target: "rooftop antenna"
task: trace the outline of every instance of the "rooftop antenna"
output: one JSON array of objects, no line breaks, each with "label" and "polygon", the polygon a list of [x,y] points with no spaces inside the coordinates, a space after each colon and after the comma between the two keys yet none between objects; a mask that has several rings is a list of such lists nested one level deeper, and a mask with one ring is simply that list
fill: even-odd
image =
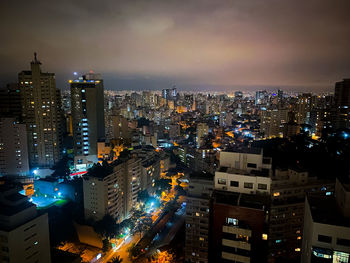
[{"label": "rooftop antenna", "polygon": [[37,60],[37,54],[38,53],[34,52],[34,63],[42,64],[40,63],[41,62]]}]

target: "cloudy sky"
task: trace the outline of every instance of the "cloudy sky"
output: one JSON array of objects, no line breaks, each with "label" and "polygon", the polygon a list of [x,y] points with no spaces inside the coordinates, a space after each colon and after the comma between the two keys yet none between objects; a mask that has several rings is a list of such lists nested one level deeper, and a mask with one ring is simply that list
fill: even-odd
[{"label": "cloudy sky", "polygon": [[106,88],[123,89],[158,89],[176,85],[181,89],[209,89],[216,90],[266,86],[297,87],[306,90],[332,89],[334,82],[350,76],[350,0],[344,0],[170,0],[113,0],[107,1],[85,0],[0,0],[0,86],[16,80],[18,72],[28,68],[34,51],[38,52],[38,56],[43,64],[43,71],[56,72],[58,87],[65,88],[74,71],[81,73],[92,70],[103,74]]}]

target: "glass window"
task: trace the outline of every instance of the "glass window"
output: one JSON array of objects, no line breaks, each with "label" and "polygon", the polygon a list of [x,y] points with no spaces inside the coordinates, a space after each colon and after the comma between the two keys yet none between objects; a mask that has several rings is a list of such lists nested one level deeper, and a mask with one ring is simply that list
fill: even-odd
[{"label": "glass window", "polygon": [[226,179],[218,179],[218,184],[226,185]]},{"label": "glass window", "polygon": [[258,184],[258,189],[263,190],[267,190],[267,184]]},{"label": "glass window", "polygon": [[230,186],[233,187],[239,187],[239,182],[237,181],[230,181]]},{"label": "glass window", "polygon": [[226,218],[226,222],[227,224],[238,225],[238,219],[234,218]]},{"label": "glass window", "polygon": [[253,163],[247,163],[247,167],[250,168],[257,168],[257,165]]},{"label": "glass window", "polygon": [[332,241],[332,237],[323,235],[318,235],[318,241],[326,243],[331,243]]},{"label": "glass window", "polygon": [[337,238],[337,244],[340,245],[350,247],[350,239],[347,239]]},{"label": "glass window", "polygon": [[249,183],[245,182],[244,184],[244,188],[251,189],[253,189],[253,183]]}]

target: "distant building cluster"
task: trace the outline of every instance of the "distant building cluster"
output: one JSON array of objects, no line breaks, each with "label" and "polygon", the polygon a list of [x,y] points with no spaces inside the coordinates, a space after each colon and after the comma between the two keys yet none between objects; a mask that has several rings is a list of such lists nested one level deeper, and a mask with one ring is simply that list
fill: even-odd
[{"label": "distant building cluster", "polygon": [[[42,71],[40,62],[35,54],[29,70],[23,70],[18,75],[18,81],[0,90],[0,222],[0,259],[4,262],[50,262],[50,249],[48,215],[44,210],[54,204],[72,201],[81,206],[85,222],[100,222],[109,216],[118,225],[132,217],[136,207],[140,207],[140,194],[155,196],[155,184],[165,179],[168,189],[159,195],[165,200],[166,191],[175,196],[175,190],[182,193],[182,204],[180,209],[166,208],[184,221],[184,261],[196,263],[217,262],[253,263],[264,262],[283,262],[288,259],[304,263],[313,262],[350,263],[350,182],[337,174],[332,175],[333,180],[323,178],[303,167],[298,160],[288,167],[276,165],[278,156],[273,158],[264,148],[264,142],[286,143],[301,134],[310,140],[306,147],[312,147],[333,134],[340,134],[344,140],[350,137],[350,78],[335,84],[334,94],[288,93],[281,90],[271,91],[259,90],[254,93],[241,91],[225,94],[217,92],[180,92],[175,86],[158,91],[118,91],[104,90],[103,75],[90,72],[68,81],[68,91],[56,87],[56,74]],[[334,158],[343,152],[337,150]],[[262,147],[256,147],[258,141]]]}]

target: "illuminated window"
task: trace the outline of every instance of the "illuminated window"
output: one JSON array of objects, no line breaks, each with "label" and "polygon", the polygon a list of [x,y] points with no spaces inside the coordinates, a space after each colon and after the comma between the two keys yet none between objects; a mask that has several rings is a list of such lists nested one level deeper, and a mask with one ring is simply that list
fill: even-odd
[{"label": "illuminated window", "polygon": [[273,193],[273,196],[276,197],[280,196],[280,192],[277,192]]},{"label": "illuminated window", "polygon": [[227,224],[238,225],[238,220],[234,218],[226,218],[226,222]]},{"label": "illuminated window", "polygon": [[204,241],[204,238],[203,237],[199,237],[200,242],[201,241]]},{"label": "illuminated window", "polygon": [[218,184],[226,185],[226,179],[218,179]]},{"label": "illuminated window", "polygon": [[266,234],[262,234],[262,240],[267,240],[268,239],[268,235]]},{"label": "illuminated window", "polygon": [[197,211],[195,214],[198,218],[200,215]]}]

